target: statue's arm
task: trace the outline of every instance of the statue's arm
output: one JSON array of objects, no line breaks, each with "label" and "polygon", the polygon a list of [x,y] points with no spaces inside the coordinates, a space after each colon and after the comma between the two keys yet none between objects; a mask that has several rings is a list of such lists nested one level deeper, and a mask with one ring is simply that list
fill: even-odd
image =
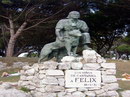
[{"label": "statue's arm", "polygon": [[55,32],[57,37],[61,42],[63,39],[63,37],[60,32],[61,32],[61,29],[56,28],[56,31]]},{"label": "statue's arm", "polygon": [[88,33],[89,29],[88,25],[83,21],[82,20],[82,25],[81,29],[83,33]]},{"label": "statue's arm", "polygon": [[62,31],[64,28],[64,22],[65,21],[61,20],[57,23],[55,30],[55,33],[57,37],[60,41],[63,41],[63,35]]}]

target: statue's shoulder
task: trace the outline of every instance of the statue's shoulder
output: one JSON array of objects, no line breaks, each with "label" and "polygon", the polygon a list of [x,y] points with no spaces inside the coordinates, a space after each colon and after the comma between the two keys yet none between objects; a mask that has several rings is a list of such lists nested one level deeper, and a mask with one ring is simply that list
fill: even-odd
[{"label": "statue's shoulder", "polygon": [[66,22],[70,20],[68,19],[62,19],[57,22]]},{"label": "statue's shoulder", "polygon": [[56,25],[56,28],[60,28],[61,30],[67,23],[68,25],[68,19],[61,19],[61,21],[60,19]]},{"label": "statue's shoulder", "polygon": [[87,23],[84,21],[79,19],[78,21],[81,23]]}]

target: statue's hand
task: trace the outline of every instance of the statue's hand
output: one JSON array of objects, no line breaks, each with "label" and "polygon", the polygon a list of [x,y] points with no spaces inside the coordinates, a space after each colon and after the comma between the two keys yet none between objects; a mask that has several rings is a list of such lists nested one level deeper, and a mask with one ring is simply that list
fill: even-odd
[{"label": "statue's hand", "polygon": [[64,38],[62,37],[58,37],[59,40],[63,42],[64,40]]}]

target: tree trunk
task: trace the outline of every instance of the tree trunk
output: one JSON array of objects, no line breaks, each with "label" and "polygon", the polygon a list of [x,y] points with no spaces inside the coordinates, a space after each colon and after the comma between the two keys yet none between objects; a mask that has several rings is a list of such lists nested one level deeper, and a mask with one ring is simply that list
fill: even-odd
[{"label": "tree trunk", "polygon": [[8,44],[6,54],[7,57],[12,57],[14,53],[14,48],[16,40],[12,37],[11,37]]},{"label": "tree trunk", "polygon": [[23,31],[24,27],[25,28],[27,24],[27,22],[24,22],[19,28],[16,32],[16,34],[14,28],[14,24],[12,20],[10,19],[9,18],[10,30],[10,37],[8,45],[6,52],[6,56],[8,57],[12,57],[14,54],[14,50],[15,44],[17,40],[17,39]]},{"label": "tree trunk", "polygon": [[126,56],[127,54],[127,60],[129,60],[129,54],[127,52]]},{"label": "tree trunk", "polygon": [[118,51],[117,53],[117,49],[116,51],[115,49],[116,59],[120,59],[118,58],[120,57]]}]

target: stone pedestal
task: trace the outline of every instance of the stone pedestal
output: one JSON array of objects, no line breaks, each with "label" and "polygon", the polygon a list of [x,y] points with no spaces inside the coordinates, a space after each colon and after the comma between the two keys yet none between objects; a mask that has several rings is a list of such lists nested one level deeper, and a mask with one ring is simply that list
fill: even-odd
[{"label": "stone pedestal", "polygon": [[[22,72],[21,70],[21,75],[19,83],[20,86],[28,88],[31,90],[31,94],[35,97],[87,97],[85,96],[92,97],[119,97],[118,93],[116,91],[119,87],[117,80],[115,76],[116,72],[116,64],[114,63],[106,63],[106,60],[103,58],[93,50],[84,50],[83,53],[83,57],[77,57],[67,56],[63,58],[61,63],[56,62],[52,61],[47,61],[40,64],[36,63],[32,66],[24,66]],[[87,81],[88,81],[88,75],[90,78],[90,82],[89,84],[85,86],[85,84],[80,87],[79,84],[75,85],[73,88],[72,86],[70,87],[66,86],[66,82],[69,80],[64,76],[66,76],[66,72],[70,70],[72,70],[82,74],[70,75],[73,77],[77,76],[81,79],[75,79],[76,82],[81,84]],[[93,72],[99,72],[100,78],[99,82],[100,86],[97,86],[93,84],[90,86],[89,86],[92,81],[92,83],[96,82],[97,79],[96,74],[83,74],[86,72],[90,73]],[[81,70],[81,72],[80,72],[77,70]],[[95,78],[95,79],[92,78],[96,77]]]}]

